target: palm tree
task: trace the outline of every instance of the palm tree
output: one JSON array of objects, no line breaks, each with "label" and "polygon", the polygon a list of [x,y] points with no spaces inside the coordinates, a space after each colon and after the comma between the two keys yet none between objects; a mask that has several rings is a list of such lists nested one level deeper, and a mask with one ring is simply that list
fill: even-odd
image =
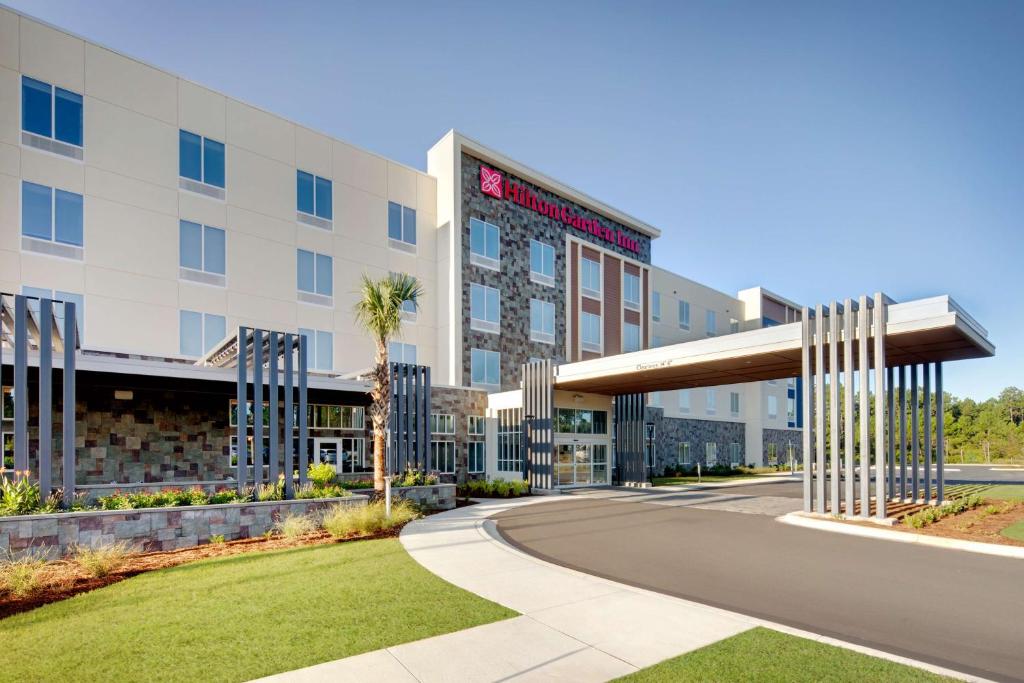
[{"label": "palm tree", "polygon": [[390,377],[388,357],[388,342],[401,332],[403,304],[409,300],[417,310],[419,298],[422,294],[422,286],[417,279],[405,274],[394,274],[375,280],[364,274],[360,286],[360,300],[356,303],[354,312],[356,318],[373,338],[376,346],[375,362],[372,375],[373,379],[371,414],[373,435],[374,489],[383,492],[385,472],[385,432],[389,417],[390,401]]}]

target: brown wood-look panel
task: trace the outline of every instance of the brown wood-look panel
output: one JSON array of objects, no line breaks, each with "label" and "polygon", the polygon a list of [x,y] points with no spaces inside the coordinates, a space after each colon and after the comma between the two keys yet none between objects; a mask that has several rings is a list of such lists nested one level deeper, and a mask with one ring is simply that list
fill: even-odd
[{"label": "brown wood-look panel", "polygon": [[587,258],[596,261],[600,261],[601,253],[595,249],[591,248],[584,245],[582,248],[582,255]]},{"label": "brown wood-look panel", "polygon": [[621,267],[622,263],[620,259],[605,255],[603,265],[603,286],[604,310],[602,323],[603,329],[603,349],[604,355],[612,355],[621,353],[621,323],[622,301]]},{"label": "brown wood-look panel", "polygon": [[626,273],[637,276],[641,275],[641,270],[639,266],[635,264],[628,262],[624,262],[624,269]]},{"label": "brown wood-look panel", "polygon": [[637,325],[640,325],[641,317],[639,312],[631,309],[626,309],[624,312],[624,319],[626,323]]},{"label": "brown wood-look panel", "polygon": [[582,311],[585,312],[597,315],[601,315],[601,302],[597,300],[584,296],[582,299]]},{"label": "brown wood-look panel", "polygon": [[571,287],[568,305],[568,318],[571,322],[571,330],[570,347],[567,356],[569,361],[579,360],[580,338],[579,283],[580,279],[580,260],[579,245],[575,242],[570,242],[570,273]]}]

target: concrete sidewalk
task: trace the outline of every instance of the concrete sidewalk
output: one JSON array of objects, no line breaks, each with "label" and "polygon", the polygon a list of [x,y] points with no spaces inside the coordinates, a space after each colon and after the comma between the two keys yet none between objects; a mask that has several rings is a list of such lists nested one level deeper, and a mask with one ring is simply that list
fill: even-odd
[{"label": "concrete sidewalk", "polygon": [[[559,496],[485,502],[425,518],[407,525],[400,538],[413,558],[446,581],[522,613],[519,617],[347,658],[263,679],[267,681],[468,681],[539,680],[606,681],[761,625],[827,642],[834,641],[737,614],[633,587],[563,568],[526,555],[503,541],[488,518],[503,511],[528,505],[543,505],[559,500]],[[889,659],[919,665],[901,658],[884,655]],[[950,675],[949,671],[926,667]]]}]

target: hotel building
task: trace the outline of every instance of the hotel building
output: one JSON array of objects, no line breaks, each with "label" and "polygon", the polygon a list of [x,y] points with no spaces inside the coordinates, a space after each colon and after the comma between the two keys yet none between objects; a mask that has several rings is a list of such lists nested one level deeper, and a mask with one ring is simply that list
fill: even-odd
[{"label": "hotel building", "polygon": [[[237,416],[233,370],[211,366],[208,356],[241,327],[293,332],[304,339],[308,355],[308,441],[295,447],[311,461],[330,460],[343,474],[363,477],[370,468],[367,370],[373,360],[373,344],[352,318],[360,277],[406,272],[422,281],[424,296],[406,312],[402,335],[389,347],[392,362],[430,367],[429,444],[416,459],[444,475],[520,477],[523,472],[523,366],[532,362],[574,363],[799,320],[797,305],[760,287],[727,295],[651,264],[661,230],[451,130],[426,153],[426,170],[412,169],[5,8],[0,8],[0,284],[5,311],[19,294],[76,303],[79,346],[75,428],[76,480],[80,486],[225,480],[234,475]],[[682,464],[781,464],[800,458],[800,393],[796,380],[782,380],[650,393],[643,411],[651,433],[647,467],[655,473]],[[553,487],[616,482],[614,397],[555,392],[554,442],[559,464]],[[4,351],[2,428],[5,458],[12,458],[16,396],[10,353]],[[28,415],[30,457],[34,458],[40,418],[33,406]],[[29,373],[29,399],[39,392],[37,374]],[[10,320],[5,316],[3,343],[10,349]]]}]

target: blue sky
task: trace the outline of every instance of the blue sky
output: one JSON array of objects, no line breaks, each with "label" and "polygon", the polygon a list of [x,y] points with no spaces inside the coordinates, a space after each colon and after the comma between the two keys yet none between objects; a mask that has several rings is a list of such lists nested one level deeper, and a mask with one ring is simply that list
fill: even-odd
[{"label": "blue sky", "polygon": [[899,301],[949,292],[987,328],[997,347],[997,358],[950,364],[945,385],[955,394],[986,398],[1008,384],[1024,385],[1023,229],[1024,199],[1024,2],[761,2],[581,3],[519,2],[399,3],[46,0],[31,2],[3,0],[16,8],[234,96],[418,168],[425,167],[425,150],[452,127],[663,229],[654,263],[729,292],[760,284],[805,304],[882,290]]}]

